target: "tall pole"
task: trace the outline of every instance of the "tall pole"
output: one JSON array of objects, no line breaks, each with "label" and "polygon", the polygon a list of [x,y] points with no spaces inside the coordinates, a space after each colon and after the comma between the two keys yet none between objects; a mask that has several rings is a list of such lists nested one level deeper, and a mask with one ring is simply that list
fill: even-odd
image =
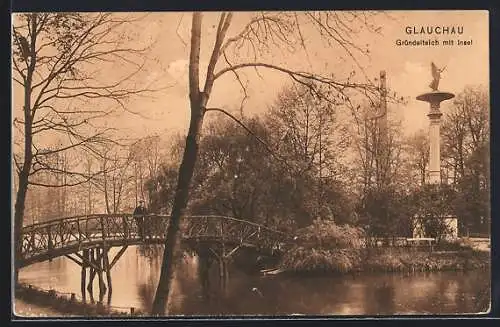
[{"label": "tall pole", "polygon": [[380,75],[380,92],[381,96],[380,111],[380,117],[379,121],[381,140],[381,145],[385,148],[387,141],[387,97],[386,76],[386,72],[381,70]]},{"label": "tall pole", "polygon": [[388,133],[387,124],[388,126],[387,107],[387,96],[386,77],[386,73],[383,69],[380,73],[380,107],[378,115],[378,140],[377,145],[378,177],[378,186],[386,186],[387,182],[387,178],[389,166],[389,154]]},{"label": "tall pole", "polygon": [[[319,199],[319,204],[318,208],[323,208],[323,194],[322,173],[322,124],[323,124],[322,120],[323,116],[323,112],[320,112],[319,121],[319,196],[318,201]],[[317,217],[321,217],[321,209],[320,209],[320,213]]]}]

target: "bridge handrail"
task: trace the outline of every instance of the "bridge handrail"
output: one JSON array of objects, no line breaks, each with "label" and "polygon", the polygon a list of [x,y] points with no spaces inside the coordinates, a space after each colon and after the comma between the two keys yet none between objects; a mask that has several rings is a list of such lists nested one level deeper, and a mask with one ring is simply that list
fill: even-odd
[{"label": "bridge handrail", "polygon": [[286,235],[286,233],[282,232],[260,224],[242,219],[237,218],[228,216],[218,215],[188,215],[190,216],[186,216],[186,218],[213,218],[215,219],[222,218],[226,220],[230,220],[261,228],[262,229],[279,234]]},{"label": "bridge handrail", "polygon": [[53,225],[62,221],[68,222],[73,221],[80,220],[84,220],[94,218],[104,217],[121,216],[133,216],[133,214],[125,213],[117,213],[113,214],[96,214],[80,215],[72,216],[57,218],[52,219],[41,222],[36,223],[23,226],[23,230],[24,228],[33,227],[41,227],[51,225]]},{"label": "bridge handrail", "polygon": [[[46,221],[28,225],[22,227],[22,231],[56,225],[62,222],[67,223],[77,221],[83,221],[95,218],[106,217],[134,217],[133,213],[116,213],[114,214],[93,214],[72,216],[53,219]],[[277,234],[286,235],[286,233],[268,227],[257,223],[237,218],[227,216],[219,215],[186,215],[185,218],[191,218],[200,219],[204,218],[215,219],[221,219],[239,222],[266,230]],[[168,219],[172,216],[170,215],[152,214],[140,215],[144,217],[159,218],[164,218]]]}]

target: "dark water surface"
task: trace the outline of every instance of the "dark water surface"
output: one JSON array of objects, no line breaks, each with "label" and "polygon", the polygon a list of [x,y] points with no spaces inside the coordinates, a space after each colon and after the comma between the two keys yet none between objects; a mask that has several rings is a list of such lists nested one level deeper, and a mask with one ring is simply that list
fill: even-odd
[{"label": "dark water surface", "polygon": [[[358,275],[319,277],[261,276],[247,273],[233,267],[230,271],[230,278],[225,291],[220,290],[217,269],[215,265],[211,271],[209,298],[204,297],[198,277],[197,257],[186,255],[182,264],[177,271],[173,287],[173,295],[170,307],[172,313],[188,315],[236,315],[253,314],[271,315],[288,314],[333,315],[381,315],[404,314],[455,314],[484,312],[488,310],[490,294],[490,271],[421,273],[413,274],[371,274],[365,273]],[[162,250],[158,248],[130,247],[112,269],[113,289],[110,305],[128,310],[131,306],[149,311],[159,276]],[[80,286],[80,266],[66,258],[58,258],[50,262],[38,263],[22,269],[20,273],[21,282],[32,284],[37,287],[81,295]],[[94,289],[96,300],[98,291],[96,277]],[[111,252],[111,258],[119,250],[114,248]]]}]

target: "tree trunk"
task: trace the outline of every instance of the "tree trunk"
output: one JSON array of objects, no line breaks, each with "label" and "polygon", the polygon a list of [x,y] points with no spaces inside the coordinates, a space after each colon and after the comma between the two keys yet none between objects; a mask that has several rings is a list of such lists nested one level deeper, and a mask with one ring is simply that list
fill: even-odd
[{"label": "tree trunk", "polygon": [[178,249],[180,241],[179,232],[181,220],[188,201],[188,192],[193,174],[199,146],[199,135],[202,125],[203,113],[200,107],[192,114],[188,137],[187,135],[185,150],[179,172],[179,177],[172,214],[167,230],[163,262],[158,286],[153,304],[152,314],[157,315],[161,315],[165,313],[165,308],[170,290],[175,263],[178,261]]},{"label": "tree trunk", "polygon": [[16,200],[14,207],[14,229],[15,259],[14,281],[16,285],[18,282],[19,265],[21,258],[22,247],[21,232],[23,226],[25,202],[29,184],[28,177],[31,169],[32,155],[31,142],[32,144],[31,125],[31,116],[30,111],[25,109],[25,126],[26,134],[24,144],[25,147],[24,152],[24,162],[23,167],[19,175],[19,187],[17,191]]},{"label": "tree trunk", "polygon": [[24,160],[23,165],[19,174],[19,186],[16,197],[14,219],[14,237],[15,255],[14,259],[15,263],[14,278],[15,285],[18,283],[19,264],[21,259],[22,247],[21,233],[23,224],[26,195],[28,190],[29,180],[29,174],[31,170],[33,157],[32,146],[32,123],[33,119],[31,111],[31,87],[32,73],[34,69],[34,62],[32,61],[28,72],[24,89],[24,131],[25,135],[24,140]]},{"label": "tree trunk", "polygon": [[205,109],[201,106],[207,99],[207,95],[199,92],[199,62],[202,14],[196,11],[193,15],[191,34],[191,47],[189,71],[190,97],[191,119],[183,156],[179,171],[178,182],[172,212],[170,221],[168,225],[160,277],[152,307],[152,315],[164,315],[170,293],[174,272],[175,266],[179,259],[180,225],[187,204],[189,193],[189,189],[193,174],[198,153],[200,135]]},{"label": "tree trunk", "polygon": [[27,174],[24,174],[24,168],[19,177],[19,186],[18,191],[16,197],[15,207],[14,222],[14,234],[15,256],[15,264],[14,277],[15,285],[19,284],[18,283],[18,276],[20,260],[21,260],[22,249],[21,230],[22,230],[26,196],[28,188],[28,178]]}]

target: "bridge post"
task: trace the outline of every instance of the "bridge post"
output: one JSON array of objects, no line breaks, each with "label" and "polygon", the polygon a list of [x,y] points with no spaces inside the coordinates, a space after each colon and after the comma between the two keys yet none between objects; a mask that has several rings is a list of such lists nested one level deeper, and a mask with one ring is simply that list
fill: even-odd
[{"label": "bridge post", "polygon": [[106,218],[102,216],[100,217],[101,233],[101,237],[104,241],[106,238],[106,232],[104,218]]},{"label": "bridge post", "polygon": [[109,259],[108,255],[110,247],[105,246],[103,249],[103,261],[104,269],[106,273],[107,282],[108,290],[108,305],[111,303],[112,289],[111,268],[109,263]]},{"label": "bridge post", "polygon": [[226,255],[226,249],[225,245],[226,241],[224,226],[224,220],[220,218],[220,227],[221,239],[219,259],[220,268],[219,272],[220,272],[221,285],[223,293],[225,293],[227,289],[227,286],[229,274],[228,267],[228,258]]},{"label": "bridge post", "polygon": [[225,259],[223,254],[221,252],[221,255],[219,259],[219,274],[221,290],[224,294],[226,292],[228,279],[228,269],[227,260]]},{"label": "bridge post", "polygon": [[[82,260],[81,271],[81,285],[82,299],[85,304],[86,300],[86,291],[85,287],[86,281],[86,272],[88,265],[85,260]],[[87,259],[89,256],[88,250],[83,250],[82,253],[82,258]]]},{"label": "bridge post", "polygon": [[79,249],[80,249],[82,241],[82,235],[80,220],[78,220],[77,223],[78,240]]},{"label": "bridge post", "polygon": [[104,248],[96,248],[96,265],[98,269],[97,272],[99,284],[99,302],[102,302],[105,294],[107,290],[103,277],[103,272],[104,252]]},{"label": "bridge post", "polygon": [[[96,273],[95,269],[91,264],[89,267],[89,281],[87,286],[87,290],[89,293],[91,303],[94,303],[93,290],[93,281],[95,277]],[[94,258],[94,249],[89,249],[88,252],[88,259],[89,263],[94,263],[95,266],[96,261]]]},{"label": "bridge post", "polygon": [[212,262],[210,257],[210,253],[207,248],[203,247],[199,247],[195,250],[198,256],[198,277],[200,281],[202,291],[202,295],[207,301],[210,297],[210,279],[209,275],[210,267]]},{"label": "bridge post", "polygon": [[123,228],[124,238],[127,243],[129,239],[129,231],[128,220],[125,214],[123,217],[122,215]]},{"label": "bridge post", "polygon": [[[113,264],[110,264],[108,255],[109,247],[105,242],[102,247],[99,247],[82,250],[81,263],[77,262],[81,265],[81,288],[83,301],[86,302],[86,291],[88,291],[91,303],[95,303],[93,289],[94,280],[97,274],[98,279],[99,295],[99,302],[103,302],[104,296],[108,290],[108,305],[111,301],[112,285],[111,275],[110,271]],[[89,279],[87,284],[87,267],[89,270]],[[104,279],[103,273],[106,273],[106,283]]]},{"label": "bridge post", "polygon": [[48,225],[47,227],[48,241],[48,245],[47,251],[49,255],[49,262],[52,262],[52,257],[51,255],[53,248],[52,236],[51,231],[51,225]]},{"label": "bridge post", "polygon": [[32,251],[36,249],[35,246],[35,233],[36,232],[32,231],[30,237],[30,247],[29,246],[27,250],[28,252],[30,248],[32,250]]}]

